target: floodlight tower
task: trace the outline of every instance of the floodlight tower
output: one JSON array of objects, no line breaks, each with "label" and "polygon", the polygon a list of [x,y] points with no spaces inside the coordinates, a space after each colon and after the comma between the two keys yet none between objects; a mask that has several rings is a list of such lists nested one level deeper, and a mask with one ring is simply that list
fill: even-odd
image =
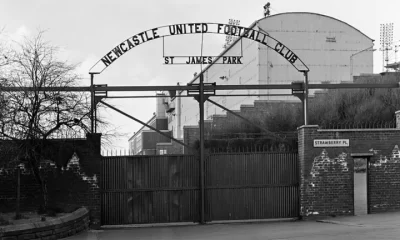
[{"label": "floodlight tower", "polygon": [[[234,35],[227,35],[226,37],[225,44],[223,46],[224,50],[225,49],[240,36],[236,35],[238,36]],[[230,19],[229,20],[228,24],[234,26],[239,26],[240,24],[240,20]]]},{"label": "floodlight tower", "polygon": [[[385,24],[381,24],[380,27],[380,41],[381,47],[380,49],[383,53],[383,72],[385,67],[385,61],[387,66],[389,59],[389,53],[388,55],[389,50],[392,50],[393,40],[393,23],[387,23]],[[388,71],[388,69],[385,70]]]}]

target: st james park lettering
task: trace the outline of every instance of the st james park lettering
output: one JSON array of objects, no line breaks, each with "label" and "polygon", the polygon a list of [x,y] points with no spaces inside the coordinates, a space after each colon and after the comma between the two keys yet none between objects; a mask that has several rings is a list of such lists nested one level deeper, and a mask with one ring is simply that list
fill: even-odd
[{"label": "st james park lettering", "polygon": [[[127,52],[132,49],[146,42],[166,37],[190,34],[200,34],[209,33],[222,34],[236,36],[240,36],[260,43],[274,50],[281,55],[298,70],[309,70],[295,53],[283,44],[265,32],[261,32],[255,29],[238,26],[234,25],[214,23],[186,23],[184,24],[176,24],[150,29],[137,34],[130,37],[119,44],[101,58],[90,70],[91,73],[100,73],[106,68]],[[200,58],[197,56],[186,56],[185,61],[181,57],[173,56],[164,57],[164,64],[207,64],[214,63],[214,60],[220,60],[219,64],[241,64],[243,60],[240,56],[220,57],[205,56]]]},{"label": "st james park lettering", "polygon": [[168,65],[169,64],[213,64],[211,63],[218,64],[242,64],[242,57],[240,56],[224,56],[219,58],[215,56],[190,56],[186,57],[176,56],[167,56],[169,57],[164,57],[164,64]]}]

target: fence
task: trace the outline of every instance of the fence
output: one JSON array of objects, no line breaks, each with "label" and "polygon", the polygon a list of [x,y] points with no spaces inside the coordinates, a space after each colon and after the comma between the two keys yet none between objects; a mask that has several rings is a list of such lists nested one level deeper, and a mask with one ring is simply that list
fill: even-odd
[{"label": "fence", "polygon": [[135,155],[133,151],[134,150],[126,149],[108,149],[106,150],[102,150],[101,153],[102,156],[131,156]]},{"label": "fence", "polygon": [[348,122],[332,122],[321,124],[320,128],[327,129],[387,129],[396,128],[396,121],[375,121],[363,122],[352,121]]},{"label": "fence", "polygon": [[[198,157],[190,155],[159,155],[151,156],[104,157],[101,164],[102,168],[101,178],[102,198],[102,225],[120,224],[165,223],[170,222],[198,222],[200,217],[200,189],[199,180],[200,172]],[[246,152],[248,153],[215,153],[208,156],[205,162],[205,221],[280,218],[293,218],[299,215],[299,194],[297,153]]]},{"label": "fence", "polygon": [[[79,130],[65,131],[58,131],[51,134],[46,138],[48,139],[86,139],[86,135],[88,132],[84,130],[80,129]],[[9,140],[10,138],[4,136],[0,134],[0,140]],[[12,136],[19,138],[24,139],[25,136]]]}]

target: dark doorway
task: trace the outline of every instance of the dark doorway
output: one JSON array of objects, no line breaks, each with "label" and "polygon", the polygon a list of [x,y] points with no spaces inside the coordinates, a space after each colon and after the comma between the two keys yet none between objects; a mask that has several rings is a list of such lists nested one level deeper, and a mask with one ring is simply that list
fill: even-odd
[{"label": "dark doorway", "polygon": [[364,215],[368,214],[368,162],[368,158],[359,157],[355,157],[353,158],[354,162],[354,182],[353,180],[354,186],[354,215]]}]

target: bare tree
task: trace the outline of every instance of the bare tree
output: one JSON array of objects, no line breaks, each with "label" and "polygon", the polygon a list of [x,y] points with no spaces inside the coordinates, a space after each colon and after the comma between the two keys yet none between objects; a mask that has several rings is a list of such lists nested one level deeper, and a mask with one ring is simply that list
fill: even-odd
[{"label": "bare tree", "polygon": [[44,87],[71,87],[77,84],[79,77],[75,72],[76,66],[57,59],[58,49],[43,40],[41,32],[35,37],[24,41],[12,54],[12,59],[8,59],[10,64],[4,78],[7,85],[13,87],[32,87],[29,91],[2,92],[2,106],[0,122],[0,137],[14,141],[19,146],[16,159],[27,161],[41,187],[43,198],[43,208],[47,207],[48,201],[46,183],[40,171],[40,162],[44,160],[47,140],[58,134],[73,136],[78,131],[85,129],[90,119],[90,96],[86,93],[61,91],[57,92],[43,90]]},{"label": "bare tree", "polygon": [[[7,85],[5,74],[7,71],[7,66],[8,66],[10,62],[11,52],[9,48],[7,48],[5,43],[0,40],[0,88]],[[5,100],[4,96],[0,89],[0,119],[2,118],[4,110]],[[0,31],[0,37],[3,33],[3,29],[2,28]]]}]

